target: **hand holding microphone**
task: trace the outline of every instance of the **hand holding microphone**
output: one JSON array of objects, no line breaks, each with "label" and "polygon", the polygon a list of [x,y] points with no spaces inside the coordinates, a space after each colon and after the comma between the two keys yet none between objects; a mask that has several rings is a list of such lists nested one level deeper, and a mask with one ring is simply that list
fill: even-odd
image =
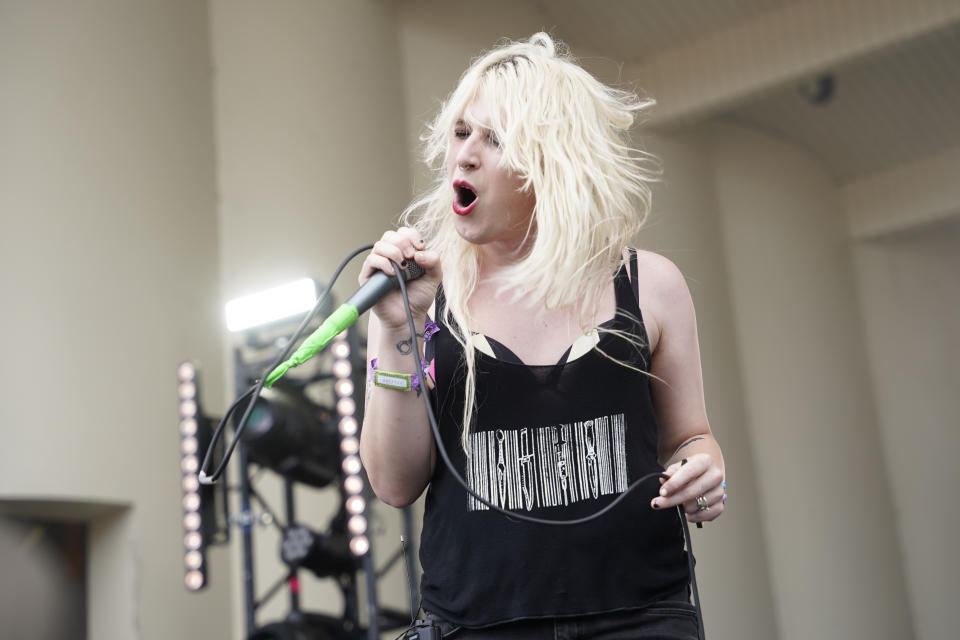
[{"label": "hand holding microphone", "polygon": [[[386,231],[365,260],[361,269],[359,280],[364,287],[379,271],[393,278],[393,270],[390,259],[402,266],[405,262],[424,269],[423,276],[407,283],[407,293],[412,315],[417,323],[422,326],[422,321],[433,303],[442,276],[439,256],[436,251],[427,250],[420,234],[412,228],[402,227],[395,231]],[[372,313],[376,315],[382,328],[389,330],[408,331],[406,314],[400,294],[396,291],[380,298],[372,308]]]},{"label": "hand holding microphone", "polygon": [[372,307],[383,325],[394,320],[389,326],[400,327],[406,325],[406,316],[402,300],[396,291],[399,287],[391,261],[407,265],[400,277],[411,283],[406,289],[414,318],[422,318],[432,302],[440,281],[439,255],[435,252],[423,250],[426,244],[415,230],[404,227],[397,231],[387,231],[374,247],[363,264],[360,277],[361,287],[311,334],[289,358],[270,372],[265,381],[265,386],[269,388],[291,368],[304,363],[322,350],[334,337],[353,324],[360,315]]}]

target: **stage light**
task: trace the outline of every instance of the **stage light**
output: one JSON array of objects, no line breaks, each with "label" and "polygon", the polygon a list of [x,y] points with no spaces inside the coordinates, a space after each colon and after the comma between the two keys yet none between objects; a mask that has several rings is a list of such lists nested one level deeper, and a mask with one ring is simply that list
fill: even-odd
[{"label": "stage light", "polygon": [[328,535],[317,533],[302,525],[295,525],[285,529],[281,544],[280,557],[288,566],[306,568],[319,577],[350,573],[357,569],[357,562],[349,550],[347,536],[334,532]]},{"label": "stage light", "polygon": [[190,532],[184,535],[184,545],[187,550],[199,550],[202,545],[203,540],[201,534],[197,532]]},{"label": "stage light", "polygon": [[354,384],[350,379],[353,369],[349,360],[350,348],[345,332],[338,335],[332,342],[332,349],[335,359],[332,370],[336,378],[335,391],[337,398],[337,411],[340,416],[338,427],[340,435],[341,467],[344,474],[343,485],[344,491],[349,497],[345,507],[351,515],[347,524],[347,528],[351,535],[349,546],[350,551],[357,557],[365,555],[369,550],[369,541],[364,535],[367,528],[367,521],[364,514],[366,503],[360,495],[363,491],[362,464],[358,454],[359,442],[355,437],[359,426],[355,417],[356,403],[353,399]]},{"label": "stage light", "polygon": [[341,452],[345,455],[350,455],[358,453],[359,449],[359,441],[356,437],[350,436],[351,437],[346,437],[341,440]]},{"label": "stage light", "polygon": [[354,455],[350,455],[343,459],[342,467],[345,474],[350,475],[358,475],[362,469],[362,464],[358,456]]},{"label": "stage light", "polygon": [[365,510],[365,500],[360,496],[353,495],[346,500],[346,511],[351,514],[362,514]]},{"label": "stage light", "polygon": [[199,590],[205,586],[205,575],[199,570],[190,570],[186,572],[185,579],[185,584],[188,589],[192,591],[196,591]]},{"label": "stage light", "polygon": [[348,360],[337,360],[333,365],[332,369],[335,376],[341,379],[349,377],[352,372],[352,366]]},{"label": "stage light", "polygon": [[178,379],[183,382],[194,380],[196,373],[196,367],[192,362],[186,361],[179,365],[177,371]]},{"label": "stage light", "polygon": [[199,511],[201,500],[198,493],[191,492],[184,496],[182,501],[184,510],[189,511]]},{"label": "stage light", "polygon": [[181,453],[187,455],[194,455],[197,453],[199,445],[197,438],[193,437],[186,437],[181,440]]},{"label": "stage light", "polygon": [[348,358],[350,354],[350,348],[349,343],[343,340],[337,342],[332,346],[332,350],[335,358],[343,360]]},{"label": "stage light", "polygon": [[353,416],[343,416],[339,423],[339,431],[342,436],[352,436],[356,434],[358,430],[358,424],[356,420]]},{"label": "stage light", "polygon": [[352,538],[349,545],[352,553],[357,556],[364,556],[370,549],[369,541],[366,536],[360,535]]},{"label": "stage light", "polygon": [[226,322],[229,331],[235,332],[268,324],[306,312],[312,309],[317,299],[317,286],[312,279],[304,278],[299,280],[258,293],[231,300],[226,305]]},{"label": "stage light", "polygon": [[361,515],[352,515],[348,521],[348,529],[352,535],[360,535],[365,533],[367,528],[367,521],[365,517]]},{"label": "stage light", "polygon": [[182,458],[181,463],[181,469],[184,473],[191,474],[195,474],[199,468],[199,460],[197,456],[193,455],[189,455]]},{"label": "stage light", "polygon": [[354,390],[354,386],[352,381],[346,377],[342,379],[338,380],[335,386],[335,390],[338,396],[352,396]]},{"label": "stage light", "polygon": [[342,416],[347,415],[353,415],[356,409],[356,402],[350,397],[341,397],[337,402],[337,413]]},{"label": "stage light", "polygon": [[253,410],[243,436],[250,461],[269,468],[289,479],[316,487],[324,487],[337,477],[337,431],[330,411],[312,403],[300,393],[295,393],[280,387],[264,389]]},{"label": "stage light", "polygon": [[180,421],[180,432],[182,436],[193,436],[197,434],[197,430],[198,426],[196,419],[192,418],[186,418]]},{"label": "stage light", "polygon": [[218,506],[217,499],[220,495],[214,487],[200,485],[198,475],[201,452],[205,451],[212,438],[212,427],[208,418],[202,414],[199,394],[198,367],[189,361],[177,365],[177,395],[179,402],[180,459],[184,542],[185,586],[194,591],[201,589],[206,585],[205,548],[210,541],[216,540],[218,535],[223,535],[217,525]]},{"label": "stage light", "polygon": [[350,476],[344,479],[344,485],[345,491],[349,494],[358,494],[362,492],[363,488],[363,484],[362,479],[358,476]]}]

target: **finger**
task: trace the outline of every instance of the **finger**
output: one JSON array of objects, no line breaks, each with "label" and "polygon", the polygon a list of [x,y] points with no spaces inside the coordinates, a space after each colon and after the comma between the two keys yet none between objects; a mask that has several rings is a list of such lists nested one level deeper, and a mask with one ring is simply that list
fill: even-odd
[{"label": "finger", "polygon": [[388,240],[380,240],[375,243],[373,250],[369,256],[372,262],[376,262],[375,267],[390,275],[394,275],[394,271],[390,262],[391,261],[402,265],[406,259],[402,249],[394,243]]},{"label": "finger", "polygon": [[395,231],[389,231],[385,233],[381,240],[397,247],[404,259],[412,259],[415,253],[420,248],[415,244],[419,238],[419,234],[411,228],[403,227]]},{"label": "finger", "polygon": [[425,250],[421,251],[417,251],[414,255],[414,260],[429,273],[433,276],[439,276],[440,257],[438,252],[430,250]]},{"label": "finger", "polygon": [[693,479],[705,473],[713,464],[712,458],[706,454],[696,454],[670,466],[666,472],[671,478],[663,484],[660,490],[660,495],[664,497],[668,497],[677,492],[680,488],[685,486],[690,483]]},{"label": "finger", "polygon": [[[686,465],[682,470],[675,473],[661,489],[661,493],[668,493],[654,499],[657,508],[666,508],[691,501],[695,501],[697,496],[705,494],[721,484],[722,478],[722,473],[716,466],[712,466],[698,476],[690,477],[687,470],[690,465]],[[672,494],[668,490],[668,484],[675,482],[686,481],[683,485],[679,487],[675,485]]]},{"label": "finger", "polygon": [[381,255],[370,254],[364,261],[359,278],[361,285],[365,282],[377,271],[381,271],[389,275],[393,275],[393,268],[389,259]]},{"label": "finger", "polygon": [[[688,511],[685,514],[688,521],[697,523],[711,521],[720,516],[725,511],[725,503],[721,492],[720,498],[711,504],[709,504],[707,509],[703,510],[695,509],[692,513]],[[709,500],[711,499],[704,496]]]},{"label": "finger", "polygon": [[722,480],[722,473],[715,467],[711,467],[702,474],[692,479],[682,487],[678,488],[675,492],[661,499],[666,504],[663,506],[672,506],[683,503],[694,502],[698,496],[705,495],[719,486]]},{"label": "finger", "polygon": [[425,249],[426,245],[420,233],[415,229],[408,227],[400,227],[397,231],[397,233],[409,242],[414,251]]},{"label": "finger", "polygon": [[[719,485],[701,494],[708,509],[712,509],[723,503],[722,500],[724,493],[723,489]],[[701,510],[696,496],[693,500],[682,503],[684,510],[688,515]]]}]

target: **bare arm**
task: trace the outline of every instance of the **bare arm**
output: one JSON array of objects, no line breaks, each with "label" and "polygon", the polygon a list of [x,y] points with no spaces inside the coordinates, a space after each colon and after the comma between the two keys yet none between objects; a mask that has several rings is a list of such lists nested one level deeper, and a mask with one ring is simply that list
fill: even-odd
[{"label": "bare arm", "polygon": [[[401,391],[376,386],[368,379],[360,453],[372,487],[379,498],[392,506],[406,506],[417,499],[429,482],[434,469],[436,450],[422,398],[415,391]],[[376,268],[392,274],[388,258],[398,263],[405,259],[414,259],[427,271],[426,275],[408,284],[408,293],[416,327],[422,329],[440,277],[438,256],[433,252],[423,250],[423,244],[416,232],[410,229],[401,229],[396,232],[387,232],[364,263],[360,278],[363,282]],[[423,339],[411,336],[399,292],[387,296],[372,309],[368,325],[368,359],[377,358],[379,371],[413,373],[415,368],[410,351],[415,346],[422,355]]]},{"label": "bare arm", "polygon": [[[644,310],[655,325],[652,332],[657,339],[651,363],[653,402],[659,425],[659,457],[670,479],[661,486],[661,496],[650,503],[655,508],[665,508],[683,504],[689,520],[696,522],[715,519],[724,509],[724,496],[722,484],[724,477],[724,464],[721,450],[711,431],[706,412],[695,313],[691,297],[681,272],[667,259],[653,254],[640,252],[639,298],[648,306]],[[701,495],[709,510],[700,510],[696,500]]]}]

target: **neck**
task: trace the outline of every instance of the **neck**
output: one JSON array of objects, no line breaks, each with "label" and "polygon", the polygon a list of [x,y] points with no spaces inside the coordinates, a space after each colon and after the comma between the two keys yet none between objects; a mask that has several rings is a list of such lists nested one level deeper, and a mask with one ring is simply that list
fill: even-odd
[{"label": "neck", "polygon": [[533,241],[530,239],[519,245],[514,243],[508,244],[501,242],[494,242],[478,246],[479,268],[479,273],[481,280],[493,278],[500,274],[505,270],[518,264],[529,254]]}]

